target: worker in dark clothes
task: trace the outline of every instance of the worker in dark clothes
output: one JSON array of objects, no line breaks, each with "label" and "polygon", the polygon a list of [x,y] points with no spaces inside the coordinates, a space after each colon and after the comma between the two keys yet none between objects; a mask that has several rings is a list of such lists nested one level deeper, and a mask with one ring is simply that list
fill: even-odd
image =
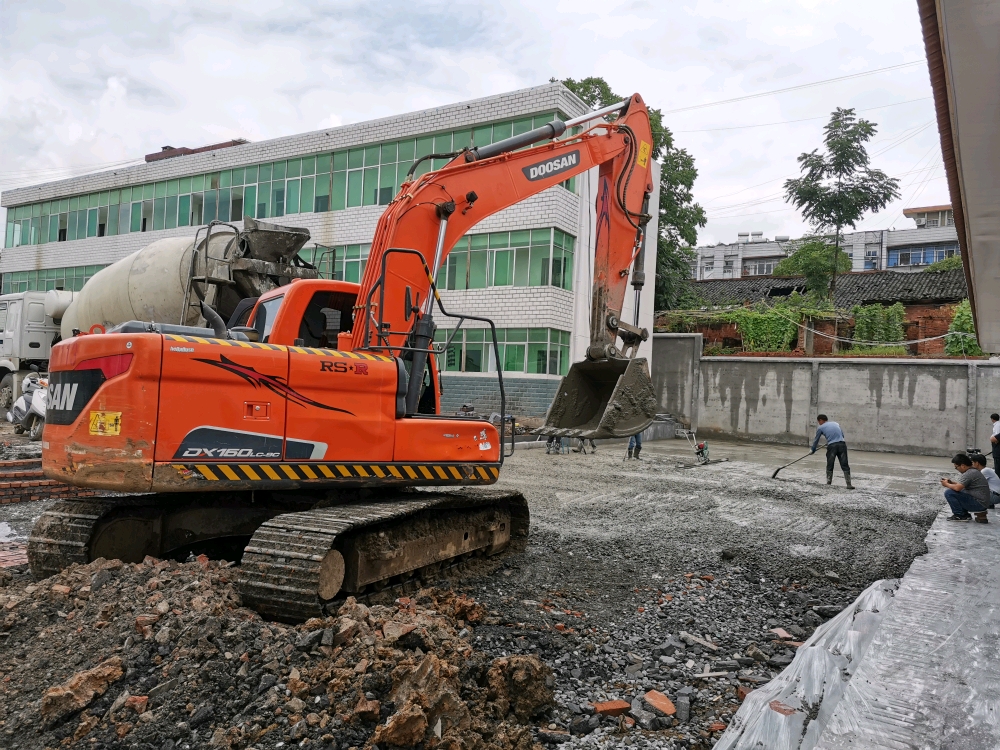
[{"label": "worker in dark clothes", "polygon": [[848,459],[846,442],[843,431],[838,423],[830,421],[824,413],[817,416],[818,426],[813,443],[811,452],[815,453],[819,445],[820,437],[826,438],[827,459],[827,469],[826,473],[828,485],[832,484],[835,457],[838,460],[843,471],[848,489],[854,489],[851,480],[851,474]]},{"label": "worker in dark clothes", "polygon": [[974,516],[977,523],[988,524],[987,511],[990,504],[990,491],[988,481],[979,470],[973,467],[971,459],[965,454],[957,454],[951,461],[960,475],[957,480],[941,478],[941,485],[945,487],[945,497],[954,514],[946,520],[953,521],[966,521]]},{"label": "worker in dark clothes", "polygon": [[992,450],[992,454],[994,465],[994,471],[1000,472],[1000,463],[997,462],[1000,460],[1000,414],[994,413],[990,415],[992,423],[992,433],[990,439]]}]

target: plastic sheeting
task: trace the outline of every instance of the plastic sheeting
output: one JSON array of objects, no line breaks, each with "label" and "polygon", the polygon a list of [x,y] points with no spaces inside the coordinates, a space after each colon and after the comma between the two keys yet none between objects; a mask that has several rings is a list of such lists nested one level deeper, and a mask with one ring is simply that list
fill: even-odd
[{"label": "plastic sheeting", "polygon": [[859,596],[853,605],[819,627],[803,646],[799,648],[791,664],[774,679],[749,694],[721,739],[715,746],[715,750],[813,750],[847,690],[900,586],[900,579],[886,579],[875,582]]}]

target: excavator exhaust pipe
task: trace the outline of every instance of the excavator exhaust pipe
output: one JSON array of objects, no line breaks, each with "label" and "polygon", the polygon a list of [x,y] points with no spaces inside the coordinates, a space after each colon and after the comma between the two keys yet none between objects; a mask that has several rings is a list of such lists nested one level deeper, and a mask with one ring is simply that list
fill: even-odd
[{"label": "excavator exhaust pipe", "polygon": [[629,437],[642,431],[652,423],[657,409],[655,393],[645,358],[629,359],[610,359],[573,363],[569,372],[562,380],[543,427],[536,429],[535,433],[549,436],[587,438],[593,439]]}]

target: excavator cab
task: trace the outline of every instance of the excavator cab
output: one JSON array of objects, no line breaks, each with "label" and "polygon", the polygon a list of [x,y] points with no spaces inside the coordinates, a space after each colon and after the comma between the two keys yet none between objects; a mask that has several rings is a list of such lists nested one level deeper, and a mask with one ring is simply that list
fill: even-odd
[{"label": "excavator cab", "polygon": [[600,360],[587,360],[573,364],[568,373],[562,380],[546,419],[546,424],[535,432],[543,435],[592,439],[628,437],[642,431],[652,422],[656,412],[656,399],[647,362],[644,358],[628,359],[611,358]]}]

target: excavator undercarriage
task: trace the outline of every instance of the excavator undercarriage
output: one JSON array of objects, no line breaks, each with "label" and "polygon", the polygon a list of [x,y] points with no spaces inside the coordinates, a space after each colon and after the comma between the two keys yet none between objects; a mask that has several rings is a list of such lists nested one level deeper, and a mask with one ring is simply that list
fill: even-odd
[{"label": "excavator undercarriage", "polygon": [[392,586],[435,581],[443,568],[476,556],[494,556],[526,540],[529,520],[526,501],[520,493],[491,490],[464,489],[455,491],[335,492],[325,496],[304,492],[175,493],[60,501],[44,512],[32,531],[27,554],[35,577],[51,576],[73,563],[83,564],[102,557],[137,563],[147,556],[184,559],[190,554],[210,549],[214,556],[241,559],[235,582],[245,604],[274,619],[297,621],[324,614],[326,607],[346,595],[368,594]]}]

